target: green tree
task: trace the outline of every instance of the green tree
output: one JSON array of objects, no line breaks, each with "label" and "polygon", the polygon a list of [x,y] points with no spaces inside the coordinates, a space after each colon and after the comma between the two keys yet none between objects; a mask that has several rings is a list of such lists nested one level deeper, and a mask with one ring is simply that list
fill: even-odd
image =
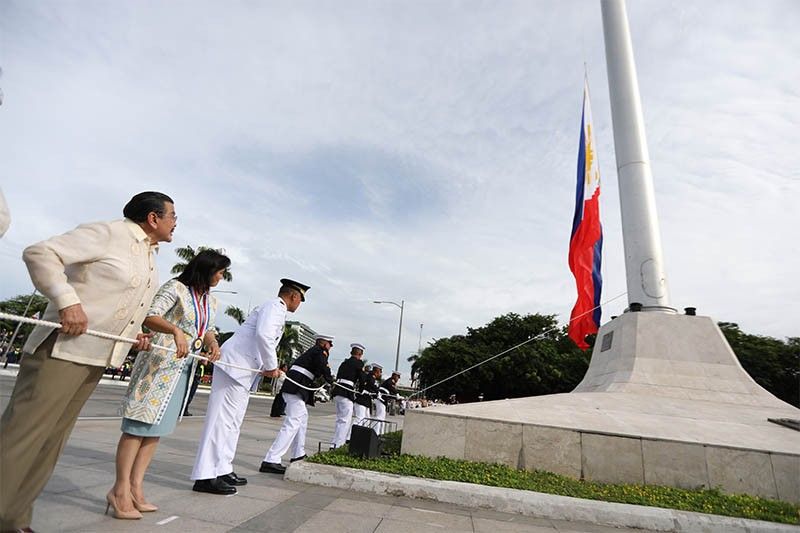
[{"label": "green tree", "polygon": [[[44,312],[47,306],[48,302],[47,298],[38,294],[32,295],[19,295],[9,299],[0,302],[0,311],[10,314],[21,316],[32,317]],[[0,320],[0,336],[4,341],[2,350],[0,350],[0,356],[5,350],[5,343],[10,341],[14,331],[19,323],[9,320]],[[35,326],[27,324],[22,324],[15,340],[15,346],[21,347],[28,335]]]},{"label": "green tree", "polygon": [[234,319],[237,323],[239,325],[243,324],[246,319],[245,313],[242,309],[235,306],[228,305],[225,310],[225,315],[226,315]]},{"label": "green tree", "polygon": [[455,393],[460,401],[475,401],[481,392],[487,400],[566,392],[571,391],[580,381],[588,368],[589,354],[578,349],[566,335],[566,328],[558,328],[555,316],[535,314],[523,316],[513,313],[498,317],[482,328],[467,328],[467,334],[437,340],[423,350],[412,367],[418,377],[421,389],[430,386],[456,373],[535,337],[540,337],[427,391],[425,396],[444,399]]},{"label": "green tree", "polygon": [[719,326],[742,366],[755,381],[778,398],[800,408],[800,337],[791,337],[784,341],[772,337],[743,333],[736,323],[726,322],[720,322]]},{"label": "green tree", "polygon": [[284,327],[284,332],[279,342],[277,349],[279,364],[286,363],[288,364],[293,358],[294,353],[303,350],[299,340],[299,331],[290,326],[286,325]]},{"label": "green tree", "polygon": [[[185,247],[180,247],[175,250],[176,254],[182,261],[175,264],[171,269],[171,273],[178,275],[182,273],[189,262],[200,252],[206,250],[213,250],[223,254],[225,252],[221,249],[217,249],[204,246],[199,246],[196,251],[192,246],[188,245]],[[226,269],[223,275],[223,280],[230,282],[232,281],[232,275],[228,269]]]}]

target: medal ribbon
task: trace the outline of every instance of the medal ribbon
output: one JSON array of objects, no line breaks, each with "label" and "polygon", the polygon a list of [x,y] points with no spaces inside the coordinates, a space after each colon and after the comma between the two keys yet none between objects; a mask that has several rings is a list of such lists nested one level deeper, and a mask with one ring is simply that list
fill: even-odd
[{"label": "medal ribbon", "polygon": [[205,293],[201,296],[192,288],[190,292],[195,313],[195,326],[198,339],[202,339],[208,325],[210,312],[208,297],[208,293]]}]

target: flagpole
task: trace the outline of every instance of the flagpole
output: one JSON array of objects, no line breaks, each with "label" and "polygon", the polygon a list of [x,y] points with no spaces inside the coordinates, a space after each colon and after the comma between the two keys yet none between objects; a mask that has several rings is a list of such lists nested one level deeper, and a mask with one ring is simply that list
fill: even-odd
[{"label": "flagpole", "polygon": [[650,161],[647,145],[638,84],[624,0],[602,0],[601,4],[610,98],[619,187],[628,299],[629,304],[641,304],[642,310],[651,311],[676,312],[671,306],[663,258]]}]

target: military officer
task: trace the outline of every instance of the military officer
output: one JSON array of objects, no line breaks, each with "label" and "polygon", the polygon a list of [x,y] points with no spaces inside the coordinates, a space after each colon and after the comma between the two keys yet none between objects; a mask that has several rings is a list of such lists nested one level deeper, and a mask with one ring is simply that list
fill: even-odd
[{"label": "military officer", "polygon": [[336,381],[333,386],[333,397],[336,408],[336,427],[330,445],[331,449],[342,446],[348,438],[352,421],[354,402],[359,385],[362,377],[363,367],[362,357],[364,352],[364,346],[358,342],[351,345],[350,357],[341,363],[337,371]]},{"label": "military officer", "polygon": [[[279,376],[277,347],[283,334],[287,313],[295,312],[304,300],[310,286],[288,279],[281,279],[281,286],[277,296],[255,309],[229,340],[222,345],[220,364],[215,366],[206,417],[191,478],[195,481],[193,491],[224,495],[236,494],[236,487],[246,484],[247,480],[237,475],[233,470],[233,462],[244,417],[249,401],[251,391],[257,387],[261,377],[275,377]],[[245,368],[255,368],[261,370],[260,374],[224,365],[228,363]]]},{"label": "military officer", "polygon": [[367,365],[361,377],[360,392],[356,397],[354,407],[354,424],[360,425],[364,419],[369,418],[373,400],[377,394],[382,372],[382,368],[380,364],[374,363],[371,368]]},{"label": "military officer", "polygon": [[314,406],[314,395],[313,382],[322,376],[328,384],[333,384],[333,379],[328,361],[329,352],[333,345],[333,336],[317,335],[315,339],[315,345],[298,357],[288,371],[281,392],[282,397],[286,403],[285,416],[280,431],[261,464],[259,471],[266,473],[284,473],[286,469],[281,463],[282,456],[291,448],[291,463],[305,458],[305,441],[308,418],[306,404]]},{"label": "military officer", "polygon": [[[394,400],[397,396],[396,384],[399,380],[400,376],[399,372],[395,371],[389,378],[381,383],[378,392],[375,404],[376,410],[375,418],[380,420],[385,421],[387,407],[389,402]],[[380,433],[384,433],[383,429],[384,424],[381,424]]]}]

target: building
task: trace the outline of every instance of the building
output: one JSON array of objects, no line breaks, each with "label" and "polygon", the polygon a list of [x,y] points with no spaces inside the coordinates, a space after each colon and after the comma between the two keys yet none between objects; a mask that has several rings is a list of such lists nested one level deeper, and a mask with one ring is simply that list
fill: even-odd
[{"label": "building", "polygon": [[292,354],[292,358],[295,358],[313,346],[315,342],[314,338],[316,334],[316,332],[308,326],[298,321],[287,321],[286,326],[298,331],[298,338],[301,348],[299,352]]}]

